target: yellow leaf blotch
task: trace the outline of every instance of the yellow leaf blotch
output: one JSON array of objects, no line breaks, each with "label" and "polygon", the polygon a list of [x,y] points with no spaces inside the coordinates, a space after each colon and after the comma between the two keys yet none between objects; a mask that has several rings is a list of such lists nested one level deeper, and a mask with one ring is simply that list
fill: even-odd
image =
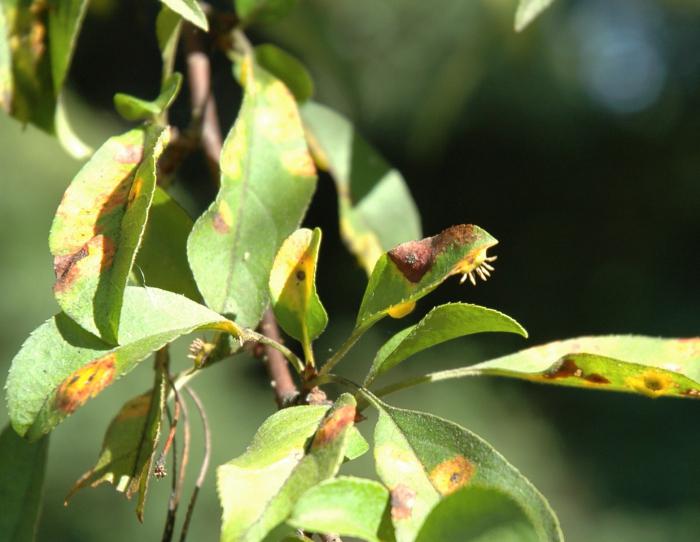
[{"label": "yellow leaf blotch", "polygon": [[433,485],[443,496],[448,495],[467,484],[475,474],[476,468],[474,464],[461,455],[456,455],[454,458],[446,460],[436,466],[431,472],[429,476]]},{"label": "yellow leaf blotch", "polygon": [[216,232],[224,234],[228,232],[231,228],[233,224],[233,214],[226,200],[221,200],[217,211],[212,218],[212,225]]},{"label": "yellow leaf blotch", "polygon": [[403,303],[391,306],[388,310],[387,314],[392,318],[399,319],[404,317],[412,312],[415,308],[417,302],[411,301],[409,302]]},{"label": "yellow leaf blotch", "polygon": [[649,397],[654,398],[672,393],[677,386],[673,379],[668,375],[659,371],[650,369],[638,376],[629,377],[625,380],[625,384],[634,390]]},{"label": "yellow leaf blotch", "polygon": [[269,285],[272,298],[275,303],[283,299],[283,303],[288,306],[293,306],[303,311],[312,294],[314,270],[315,263],[312,244],[313,238],[313,231],[305,228],[296,231],[285,240],[276,257],[270,277]]},{"label": "yellow leaf blotch", "polygon": [[223,175],[231,180],[237,180],[241,179],[243,170],[243,164],[248,147],[247,143],[248,131],[245,121],[240,116],[235,124],[231,135],[226,138],[221,154],[220,163],[221,170]]},{"label": "yellow leaf blotch", "polygon": [[87,364],[70,375],[61,383],[56,392],[54,404],[57,409],[67,414],[72,413],[89,399],[94,397],[112,382],[116,374],[116,355],[112,353]]},{"label": "yellow leaf blotch", "polygon": [[294,149],[282,152],[280,157],[282,165],[287,172],[294,176],[301,177],[311,177],[316,175],[315,167],[311,158],[306,148],[302,147],[298,147]]}]

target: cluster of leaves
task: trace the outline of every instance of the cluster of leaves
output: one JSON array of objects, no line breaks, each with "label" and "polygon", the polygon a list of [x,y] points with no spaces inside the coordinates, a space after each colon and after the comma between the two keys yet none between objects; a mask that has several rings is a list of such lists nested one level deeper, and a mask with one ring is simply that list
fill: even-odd
[{"label": "cluster of leaves", "polygon": [[[0,435],[0,492],[7,513],[0,518],[0,530],[30,539],[34,527],[49,433],[68,416],[156,351],[153,388],[125,403],[109,425],[97,464],[78,480],[70,493],[107,481],[129,497],[138,494],[137,515],[142,520],[147,489],[161,440],[161,425],[171,400],[178,406],[191,378],[248,342],[263,343],[282,352],[299,375],[302,400],[273,414],[259,429],[246,453],[218,467],[218,489],[223,509],[222,541],[308,540],[306,533],[336,533],[373,541],[475,540],[486,537],[555,541],[564,539],[555,514],[536,488],[484,440],[464,428],[430,414],[395,408],[379,399],[390,392],[427,382],[478,375],[504,376],[543,383],[662,396],[700,398],[700,339],[659,339],[630,336],[587,337],[548,344],[460,369],[439,372],[377,388],[374,381],[418,352],[451,339],[486,331],[528,335],[518,322],[495,310],[461,302],[436,306],[417,323],[398,332],[379,349],[363,383],[352,382],[332,371],[363,334],[384,317],[403,318],[423,298],[451,276],[486,278],[493,269],[488,252],[498,241],[476,225],[458,225],[421,240],[420,218],[405,182],[339,114],[310,100],[314,84],[301,63],[272,44],[251,46],[242,32],[247,25],[275,20],[293,6],[293,0],[239,0],[229,54],[244,95],[238,116],[220,151],[220,193],[195,223],[167,193],[158,165],[174,134],[167,122],[167,109],[177,95],[183,78],[172,70],[182,23],[208,28],[207,16],[193,0],[164,0],[156,29],[163,57],[162,92],[153,102],[119,93],[114,106],[125,118],[142,124],[105,142],[75,176],[58,207],[49,238],[56,276],[54,295],[62,311],[34,331],[14,358],[6,387],[11,426]],[[54,131],[60,111],[60,89],[87,2],[18,2],[2,4],[0,28],[8,39],[0,42],[0,96],[4,108],[21,120]],[[316,187],[318,169],[328,172],[337,187],[340,229],[344,242],[370,277],[351,334],[329,359],[317,366],[312,345],[329,321],[315,285],[321,230],[298,229]],[[380,414],[374,430],[374,457],[379,481],[337,475],[342,466],[371,448],[354,425],[371,406]],[[176,376],[170,374],[167,345],[180,336],[206,330],[215,331],[213,340],[195,340],[193,367]],[[282,329],[301,346],[302,356],[254,330],[269,305]],[[330,381],[348,389],[332,403],[304,404],[306,393]],[[525,26],[549,1],[521,1],[517,26]],[[50,60],[42,48],[50,43]]]}]

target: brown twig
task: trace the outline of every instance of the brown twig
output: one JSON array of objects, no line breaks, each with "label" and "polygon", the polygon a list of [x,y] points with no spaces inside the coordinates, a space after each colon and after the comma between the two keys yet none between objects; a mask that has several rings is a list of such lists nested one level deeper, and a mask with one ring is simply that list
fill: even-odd
[{"label": "brown twig", "polygon": [[183,30],[183,36],[186,54],[186,59],[192,118],[192,129],[201,137],[201,146],[204,152],[214,182],[218,184],[219,172],[219,160],[222,144],[222,137],[218,119],[216,103],[211,88],[211,66],[204,33],[192,24],[186,24]]},{"label": "brown twig", "polygon": [[198,395],[186,385],[184,388],[190,396],[196,407],[201,418],[204,435],[205,450],[204,457],[188,506],[180,538],[180,542],[185,542],[189,527],[190,522],[199,492],[204,482],[209,467],[211,452],[211,434],[207,416],[202,402]]},{"label": "brown twig", "polygon": [[[273,389],[278,407],[282,408],[291,404],[298,394],[297,388],[292,378],[287,359],[277,350],[267,345],[264,345],[264,359]],[[261,327],[262,333],[278,343],[282,342],[278,326],[273,313],[271,309],[267,309],[263,317]]]}]

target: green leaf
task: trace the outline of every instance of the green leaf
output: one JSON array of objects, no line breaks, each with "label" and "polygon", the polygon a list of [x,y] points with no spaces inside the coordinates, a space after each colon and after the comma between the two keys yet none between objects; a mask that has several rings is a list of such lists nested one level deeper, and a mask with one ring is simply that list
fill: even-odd
[{"label": "green leaf", "polygon": [[238,16],[245,26],[253,22],[260,23],[269,23],[274,22],[284,17],[296,6],[297,0],[235,0],[235,7]]},{"label": "green leaf", "polygon": [[377,376],[386,372],[414,354],[438,344],[462,336],[486,332],[508,332],[527,337],[527,332],[519,323],[506,315],[495,310],[464,303],[450,303],[433,308],[420,322],[397,333],[379,349],[364,384],[366,388]]},{"label": "green leaf", "polygon": [[278,322],[286,333],[306,345],[318,337],[326,327],[328,320],[327,314],[317,294],[315,280],[318,255],[321,238],[321,231],[318,227],[312,230],[304,228],[296,231],[285,240],[275,258],[269,280],[270,295],[274,312]]},{"label": "green leaf", "polygon": [[294,96],[298,103],[302,103],[310,99],[314,92],[314,83],[306,67],[296,58],[280,48],[272,44],[262,44],[254,48],[256,62],[262,67],[285,84]]},{"label": "green leaf", "polygon": [[664,339],[639,336],[593,336],[577,338],[545,344],[459,370],[464,374],[504,376],[542,383],[642,394],[651,397],[669,396],[691,398],[700,398],[700,338],[676,339]]},{"label": "green leaf", "polygon": [[413,309],[416,301],[426,295],[452,275],[463,275],[462,280],[485,264],[491,259],[486,256],[487,249],[497,244],[496,240],[483,230],[473,225],[457,225],[449,228],[435,236],[402,244],[382,255],[377,262],[367,285],[357,319],[356,329],[366,328],[388,314],[398,318],[406,315]]},{"label": "green leaf", "polygon": [[180,89],[182,82],[182,74],[175,72],[164,81],[162,90],[158,97],[152,101],[148,101],[137,98],[127,94],[119,93],[115,94],[114,99],[115,108],[121,116],[130,121],[151,120],[163,114],[169,107],[175,99]]},{"label": "green leaf", "polygon": [[187,212],[161,188],[156,186],[143,239],[134,264],[134,273],[137,279],[148,285],[184,295],[196,302],[201,302],[201,297],[198,291],[187,260],[187,239],[194,223]]},{"label": "green leaf", "polygon": [[184,19],[205,31],[209,31],[208,21],[205,14],[202,9],[197,0],[161,0],[161,2],[180,15]]},{"label": "green leaf", "polygon": [[416,542],[431,542],[441,540],[458,540],[462,542],[538,542],[537,532],[525,512],[516,501],[503,492],[490,488],[475,486],[467,486],[444,498],[429,514],[419,532]]},{"label": "green leaf", "polygon": [[[308,532],[329,533],[358,538],[371,542],[386,542],[395,540],[389,514],[390,507],[388,490],[381,484],[372,480],[350,477],[340,477],[325,481],[307,491],[296,504],[288,523],[297,528]],[[437,538],[433,540],[450,540]]]},{"label": "green leaf", "polygon": [[365,454],[370,448],[369,444],[359,431],[356,426],[353,425],[349,432],[345,453],[345,457],[346,461],[351,461]]},{"label": "green leaf", "polygon": [[[326,406],[305,406],[288,408],[276,413],[261,426],[252,443],[244,454],[218,468],[218,490],[223,509],[222,542],[251,542],[263,540],[270,531],[289,517],[296,502],[305,491],[336,474],[343,458],[350,429],[353,425],[356,403],[350,394],[343,394],[323,418]],[[306,442],[313,435],[311,443]]]},{"label": "green leaf", "polygon": [[376,262],[384,252],[399,244],[422,236],[419,213],[408,188],[401,174],[393,168],[356,133],[353,126],[347,119],[327,107],[311,102],[304,105],[301,110],[311,148],[318,167],[332,174],[337,189],[341,235],[348,248],[357,258],[370,276]]},{"label": "green leaf", "polygon": [[2,503],[2,512],[0,516],[0,533],[4,542],[30,542],[34,540],[40,512],[49,438],[45,437],[39,441],[31,444],[16,434],[10,426],[6,426],[0,435],[0,503]]},{"label": "green leaf", "polygon": [[172,75],[177,51],[177,47],[182,27],[182,20],[180,16],[166,5],[163,5],[156,19],[156,35],[161,55],[163,65],[162,72],[162,78],[163,84]]},{"label": "green leaf", "polygon": [[241,331],[234,324],[216,313],[181,296],[154,288],[126,287],[119,330],[121,345],[114,347],[87,332],[62,313],[49,320],[32,333],[13,360],[6,385],[9,416],[15,430],[20,434],[34,440],[46,433],[113,382],[130,371],[152,352],[181,336],[200,329],[222,330],[237,336]]},{"label": "green leaf", "polygon": [[67,74],[80,29],[88,7],[88,0],[49,0],[49,41],[53,81],[55,94],[59,95]]},{"label": "green leaf", "polygon": [[297,228],[307,208],[316,185],[315,170],[307,148],[295,101],[283,84],[246,58],[243,62],[244,99],[237,119],[223,146],[220,163],[222,172],[221,187],[215,201],[196,222],[188,241],[188,258],[200,291],[208,306],[219,312],[230,316],[244,327],[255,327],[269,302],[268,281],[274,258],[283,241]]},{"label": "green leaf", "polygon": [[556,517],[544,498],[526,478],[487,443],[479,437],[456,424],[429,414],[390,407],[367,393],[368,401],[379,410],[379,419],[375,429],[375,459],[378,475],[391,492],[391,515],[399,542],[413,541],[430,511],[442,498],[469,484],[473,484],[499,490],[512,497],[525,512],[537,531],[541,541],[562,541],[563,537]]},{"label": "green leaf", "polygon": [[142,522],[147,489],[154,457],[161,430],[161,422],[165,407],[167,383],[164,366],[159,364],[156,369],[156,378],[153,390],[133,398],[124,404],[107,429],[100,454],[95,466],[87,472],[74,484],[66,498],[66,504],[77,491],[86,487],[95,487],[104,482],[109,482],[129,499],[138,492],[137,516]]},{"label": "green leaf", "polygon": [[156,163],[167,142],[169,132],[160,127],[146,126],[109,139],[82,168],[65,192],[52,225],[49,241],[56,277],[54,294],[63,311],[87,330],[113,343],[117,342],[117,333],[122,295],[144,230],[156,183]]},{"label": "green leaf", "polygon": [[515,30],[519,32],[523,30],[528,25],[546,9],[552,4],[554,0],[519,0],[515,18]]}]

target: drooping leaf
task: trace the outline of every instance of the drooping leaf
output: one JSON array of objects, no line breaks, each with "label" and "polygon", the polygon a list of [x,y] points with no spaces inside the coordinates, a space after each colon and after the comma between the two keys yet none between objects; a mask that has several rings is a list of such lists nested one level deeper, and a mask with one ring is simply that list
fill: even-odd
[{"label": "drooping leaf", "polygon": [[638,336],[592,336],[559,341],[531,348],[506,356],[461,369],[453,370],[473,374],[503,376],[528,380],[535,382],[641,394],[651,397],[669,396],[692,398],[700,398],[700,338],[666,339]]},{"label": "drooping leaf", "polygon": [[156,35],[161,55],[163,65],[162,70],[162,82],[165,83],[173,73],[174,64],[177,51],[177,47],[182,25],[182,19],[179,15],[164,4],[159,12],[156,21]]},{"label": "drooping leaf", "polygon": [[479,227],[472,225],[459,225],[448,228],[436,236],[401,244],[381,256],[375,266],[364,294],[356,323],[356,328],[365,328],[388,314],[399,318],[410,312],[418,299],[426,295],[452,275],[461,274],[465,277],[488,261],[486,253],[487,249],[497,244],[496,240]]},{"label": "drooping leaf", "polygon": [[30,443],[20,437],[8,424],[0,434],[0,501],[2,508],[0,515],[0,538],[7,542],[33,542],[40,512],[49,437],[45,437],[38,442]]},{"label": "drooping leaf", "polygon": [[87,7],[87,0],[48,0],[42,3],[29,0],[11,0],[2,3],[0,17],[0,108],[24,124],[31,123],[47,132],[56,134],[64,148],[80,159],[91,149],[83,144],[70,128],[61,100],[62,88],[71,60],[77,38]]},{"label": "drooping leaf", "polygon": [[160,187],[156,187],[143,239],[134,264],[134,274],[139,282],[155,287],[184,295],[194,301],[201,302],[201,297],[198,291],[187,260],[187,239],[194,223],[187,212]]},{"label": "drooping leaf", "polygon": [[[355,414],[355,400],[350,394],[343,394],[325,416],[326,406],[305,406],[288,408],[276,413],[261,426],[252,443],[244,454],[218,468],[218,490],[223,509],[222,542],[254,542],[262,540],[272,529],[286,520],[291,513],[295,503],[306,490],[335,475],[343,459],[350,429],[353,425]],[[312,436],[311,444],[306,442]]]},{"label": "drooping leaf", "polygon": [[222,330],[235,335],[241,333],[239,328],[218,314],[179,295],[154,288],[126,287],[120,322],[120,346],[112,346],[87,332],[62,313],[49,320],[32,333],[13,360],[6,385],[9,416],[15,431],[33,440],[46,433],[115,380],[129,372],[152,352],[182,335],[201,329]]},{"label": "drooping leaf", "polygon": [[519,32],[523,30],[528,25],[546,9],[552,4],[554,0],[519,0],[515,18],[515,30]]},{"label": "drooping leaf", "polygon": [[307,131],[307,136],[318,167],[329,172],[335,181],[338,197],[340,229],[344,242],[370,276],[376,262],[384,252],[399,244],[422,237],[419,213],[408,188],[401,174],[393,168],[357,134],[348,120],[330,109],[310,101],[302,107],[301,112]]},{"label": "drooping leaf", "polygon": [[180,15],[184,19],[205,31],[209,31],[208,21],[205,14],[197,0],[161,0],[161,2]]},{"label": "drooping leaf", "polygon": [[86,329],[112,343],[116,343],[122,295],[144,230],[156,183],[156,161],[167,143],[169,132],[160,127],[146,126],[109,139],[82,168],[65,192],[53,222],[49,242],[56,274],[54,294],[64,312]]},{"label": "drooping leaf", "polygon": [[308,344],[319,336],[327,325],[328,317],[317,293],[315,281],[318,254],[321,238],[321,231],[318,227],[312,230],[304,228],[296,231],[285,240],[277,254],[273,264],[269,283],[272,306],[278,322],[286,333],[305,344]]},{"label": "drooping leaf", "polygon": [[463,542],[537,542],[541,540],[525,511],[515,500],[502,491],[478,486],[467,486],[460,489],[444,498],[429,514],[419,532],[415,542],[428,542],[452,540]]},{"label": "drooping leaf", "polygon": [[306,210],[316,185],[315,170],[306,145],[295,101],[284,85],[247,58],[243,62],[244,99],[237,119],[223,146],[220,163],[222,174],[220,191],[215,201],[196,222],[188,241],[188,257],[195,278],[203,297],[211,308],[234,319],[244,327],[255,327],[269,301],[268,281],[274,258],[283,241],[297,228]]},{"label": "drooping leaf", "polygon": [[176,72],[170,75],[164,82],[161,92],[155,100],[151,101],[143,100],[127,94],[119,93],[115,94],[114,99],[114,105],[119,114],[127,120],[132,121],[136,121],[154,119],[163,114],[176,98],[182,83],[182,75]]},{"label": "drooping leaf", "polygon": [[296,58],[277,46],[272,44],[263,44],[255,47],[255,57],[258,64],[272,75],[284,83],[299,103],[303,103],[311,98],[314,92],[314,83],[306,67]]},{"label": "drooping leaf", "polygon": [[378,351],[364,384],[367,387],[376,377],[386,372],[414,354],[438,344],[462,336],[486,332],[508,332],[527,337],[527,332],[518,322],[506,315],[495,310],[466,303],[449,303],[434,308],[417,324],[400,331],[387,341]]},{"label": "drooping leaf", "polygon": [[245,25],[255,22],[258,23],[270,23],[278,20],[284,17],[295,7],[297,0],[235,0],[235,7],[238,16]]},{"label": "drooping leaf", "polygon": [[340,477],[325,481],[307,491],[296,504],[288,523],[297,528],[308,532],[329,533],[358,538],[371,542],[389,542],[395,540],[389,513],[390,512],[389,493],[384,486],[376,481],[352,477]]},{"label": "drooping leaf", "polygon": [[59,95],[67,74],[80,30],[88,7],[88,0],[48,0],[49,18],[49,40],[52,72],[55,95]]},{"label": "drooping leaf", "polygon": [[66,498],[66,504],[78,490],[88,487],[95,487],[105,482],[112,483],[117,491],[124,493],[128,499],[138,492],[137,517],[143,522],[144,505],[154,457],[160,433],[162,417],[165,407],[166,391],[168,387],[164,367],[160,364],[156,369],[156,377],[153,389],[126,402],[108,427],[97,463],[74,484]]},{"label": "drooping leaf", "polygon": [[473,484],[499,490],[515,500],[535,527],[540,540],[546,542],[564,540],[558,521],[546,500],[522,474],[481,438],[456,424],[429,414],[391,407],[367,394],[370,403],[379,410],[379,419],[375,429],[375,461],[379,476],[391,492],[391,514],[398,542],[413,542],[430,511],[442,498],[469,484]]}]

